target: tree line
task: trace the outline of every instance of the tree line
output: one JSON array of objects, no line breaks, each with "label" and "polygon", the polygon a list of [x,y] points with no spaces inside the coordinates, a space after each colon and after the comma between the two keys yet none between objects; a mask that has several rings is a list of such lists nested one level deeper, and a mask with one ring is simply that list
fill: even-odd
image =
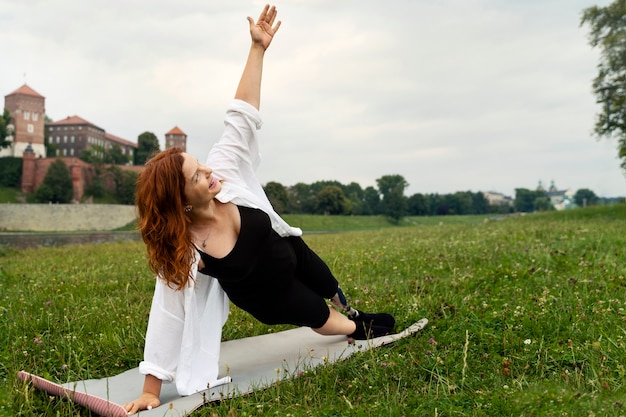
[{"label": "tree line", "polygon": [[[277,182],[269,182],[263,187],[276,212],[283,214],[362,215],[383,215],[396,224],[402,218],[408,216],[474,215],[494,213],[532,212],[554,210],[550,197],[544,189],[533,190],[522,188],[515,189],[515,197],[510,204],[490,204],[483,192],[461,191],[449,194],[427,193],[416,193],[406,197],[405,192],[409,184],[402,175],[384,175],[376,180],[376,185],[363,188],[356,182],[345,184],[334,180],[314,182],[310,184],[302,183],[286,186]],[[117,165],[107,166],[100,163],[94,165],[95,175],[86,188],[84,197],[98,202],[105,198],[108,203],[134,204],[135,184],[138,176],[136,172],[123,170]],[[34,192],[34,202],[71,203],[73,196],[73,188],[70,171],[62,160],[58,159],[50,165],[42,185]],[[22,158],[6,157],[0,159],[0,185],[19,188],[21,182]],[[573,199],[576,206],[610,203],[617,199],[601,199],[591,190],[584,188],[575,193]]]},{"label": "tree line", "polygon": [[[386,175],[376,180],[377,187],[369,186],[363,189],[359,184],[353,182],[346,185],[336,181],[320,181],[309,184],[300,183],[288,187],[276,182],[268,182],[264,188],[273,206],[279,213],[288,214],[376,215],[383,215],[395,222],[406,216],[476,215],[487,214],[505,214],[517,212],[528,212],[547,211],[555,209],[546,190],[530,190],[522,187],[515,190],[515,197],[510,203],[498,204],[490,204],[483,192],[459,191],[449,194],[427,193],[417,193],[405,197],[405,190],[408,184],[401,175]],[[583,188],[574,193],[573,204],[578,207],[612,202],[620,199],[601,199],[591,190]]]},{"label": "tree line", "polygon": [[376,180],[376,187],[370,186],[363,188],[357,183],[342,184],[338,181],[318,181],[310,184],[298,183],[292,186],[285,186],[276,182],[268,182],[264,188],[273,206],[279,213],[290,214],[370,215],[384,215],[394,222],[406,216],[461,214],[485,214],[493,211],[483,193],[467,191],[444,195],[436,194],[415,194],[409,197],[405,196],[405,191],[408,184],[404,177],[396,174],[382,176]]}]

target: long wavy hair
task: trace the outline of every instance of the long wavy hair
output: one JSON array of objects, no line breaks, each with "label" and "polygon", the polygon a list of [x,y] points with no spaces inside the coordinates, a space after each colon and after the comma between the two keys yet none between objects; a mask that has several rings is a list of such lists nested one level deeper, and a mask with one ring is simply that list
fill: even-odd
[{"label": "long wavy hair", "polygon": [[140,233],[146,245],[149,265],[152,271],[164,279],[168,286],[181,290],[188,284],[191,278],[191,265],[193,261],[194,254],[191,246],[190,219],[185,213],[185,198],[184,194],[185,180],[182,169],[184,159],[182,155],[182,150],[178,148],[171,148],[157,154],[147,162],[144,169],[140,174],[137,180],[135,198],[135,202],[138,212]]}]

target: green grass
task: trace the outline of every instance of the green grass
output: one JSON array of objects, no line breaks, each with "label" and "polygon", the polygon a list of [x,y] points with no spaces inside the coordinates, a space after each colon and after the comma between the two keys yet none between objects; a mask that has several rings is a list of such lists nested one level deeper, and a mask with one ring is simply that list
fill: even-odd
[{"label": "green grass", "polygon": [[15,188],[6,187],[0,186],[0,204],[9,203],[20,203],[20,198],[22,194],[19,189]]},{"label": "green grass", "polygon": [[[336,216],[287,214],[282,217],[292,226],[301,228],[306,232],[327,232],[365,230],[377,230],[393,226],[386,217],[381,215],[375,216]],[[422,216],[409,216],[402,219],[399,226],[424,226],[462,224],[473,224],[480,223],[491,218],[487,215],[469,215],[467,216],[436,216],[432,217]]]},{"label": "green grass", "polygon": [[[320,368],[266,390],[206,407],[193,415],[204,416],[615,416],[626,415],[626,205],[620,205],[504,218],[499,220],[433,218],[411,225],[333,234],[305,235],[307,242],[329,263],[356,307],[365,310],[386,310],[396,315],[399,329],[425,316],[431,321],[422,333],[392,345],[359,354],[343,362]],[[137,365],[142,356],[143,338],[154,284],[146,268],[142,243],[132,242],[17,251],[0,248],[0,415],[89,416],[86,410],[36,391],[16,381],[16,372],[24,368],[60,382],[113,375]],[[264,326],[234,307],[224,330],[224,338],[238,338],[282,329]]]},{"label": "green grass", "polygon": [[[389,221],[383,216],[335,216],[313,215],[286,215],[285,218],[292,226],[302,228],[307,234],[314,233],[321,233],[370,230],[377,230],[392,227]],[[422,226],[462,224],[477,224],[488,220],[488,216],[456,216],[434,217],[416,217],[403,218],[400,225],[407,226]],[[137,231],[137,223],[133,221],[113,231]]]}]

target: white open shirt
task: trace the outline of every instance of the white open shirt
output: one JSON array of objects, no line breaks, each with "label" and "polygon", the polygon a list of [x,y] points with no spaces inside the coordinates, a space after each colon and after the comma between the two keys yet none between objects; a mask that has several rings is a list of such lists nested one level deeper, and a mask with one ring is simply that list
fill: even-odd
[{"label": "white open shirt", "polygon": [[[166,382],[175,382],[179,395],[189,395],[230,381],[229,376],[218,376],[222,327],[226,321],[229,310],[229,300],[216,279],[198,272],[199,255],[193,247],[195,258],[190,270],[194,278],[184,290],[171,289],[162,279],[157,278],[145,341],[144,359],[139,366],[141,374],[150,374]],[[233,100],[227,108],[224,133],[209,152],[207,163],[216,178],[223,181],[221,192],[215,197],[220,201],[263,210],[269,215],[274,230],[281,236],[301,236],[302,230],[290,226],[274,211],[255,173],[260,161],[257,130],[262,126],[261,116],[255,107],[241,100]]]}]

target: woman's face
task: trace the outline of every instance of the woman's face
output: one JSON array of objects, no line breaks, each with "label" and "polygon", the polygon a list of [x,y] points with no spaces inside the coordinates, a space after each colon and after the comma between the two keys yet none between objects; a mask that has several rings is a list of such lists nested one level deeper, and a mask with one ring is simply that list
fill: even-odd
[{"label": "woman's face", "polygon": [[210,168],[199,163],[197,159],[186,153],[182,153],[184,160],[182,168],[183,174],[185,178],[185,194],[186,204],[193,206],[202,206],[209,203],[221,190],[221,182],[214,178]]}]

